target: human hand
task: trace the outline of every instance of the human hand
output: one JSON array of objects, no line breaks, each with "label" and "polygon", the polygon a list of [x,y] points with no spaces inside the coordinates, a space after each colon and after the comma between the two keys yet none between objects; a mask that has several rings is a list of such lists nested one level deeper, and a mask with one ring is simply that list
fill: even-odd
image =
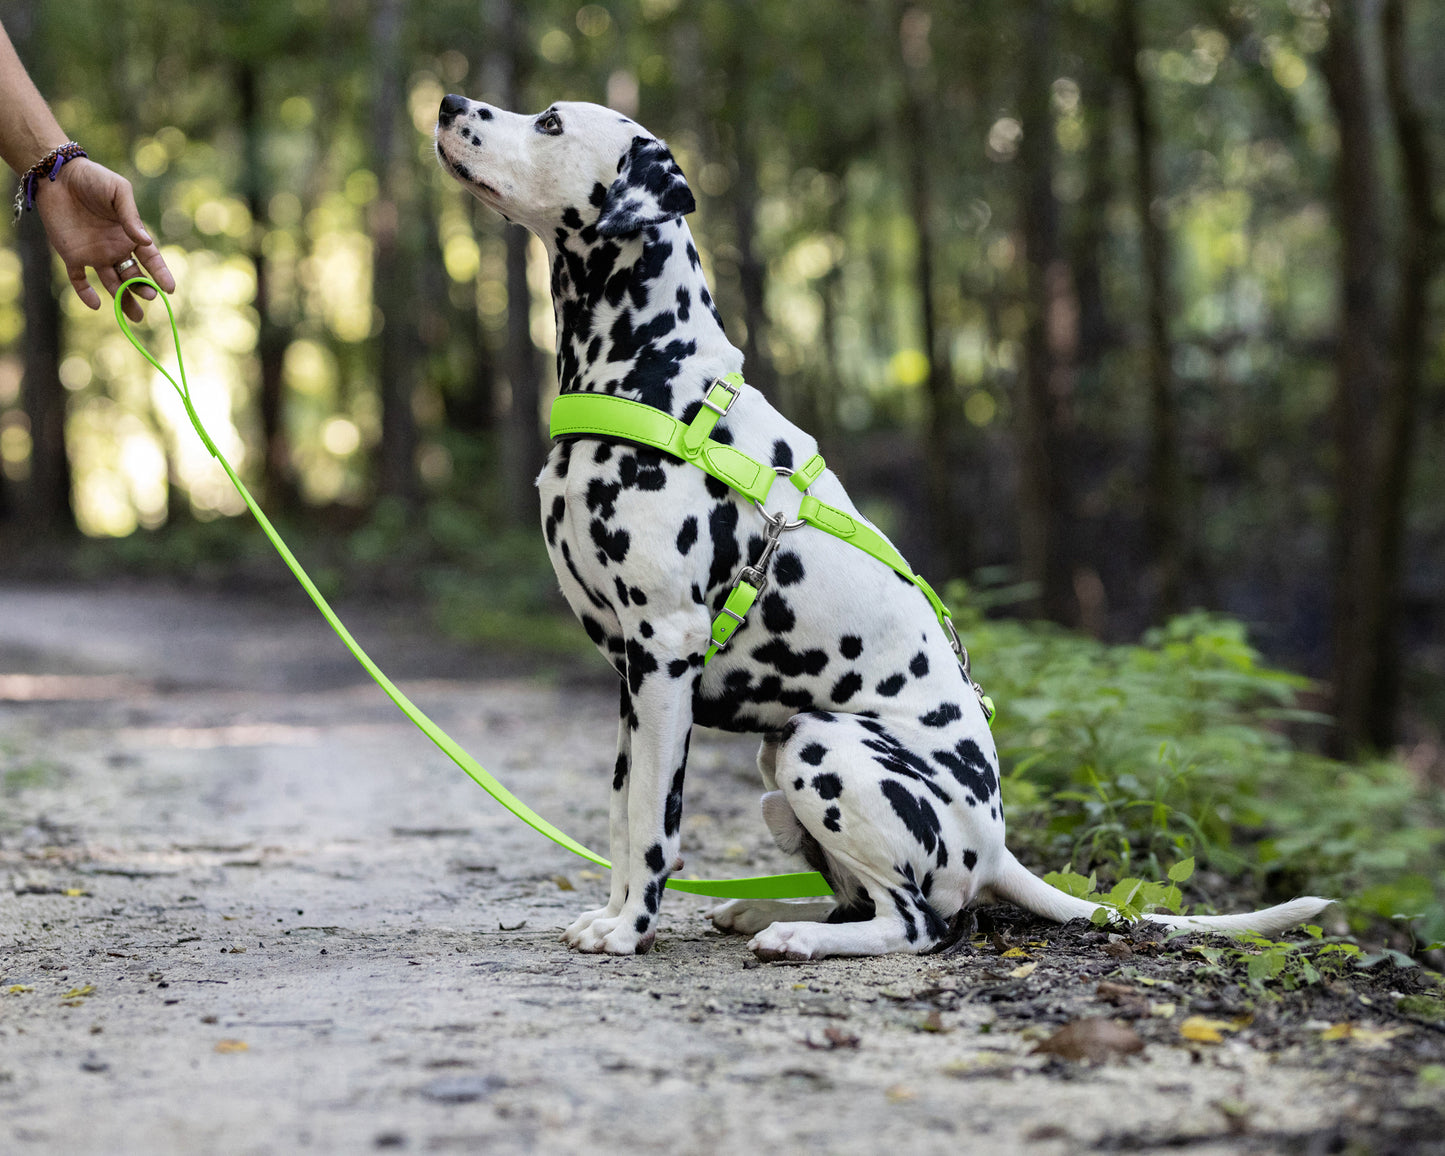
[{"label": "human hand", "polygon": [[[86,267],[94,268],[107,291],[113,296],[125,279],[142,274],[140,268],[130,268],[124,277],[114,268],[134,254],[148,275],[167,292],[173,292],[176,284],[157,247],[141,221],[128,180],[85,157],[66,162],[54,181],[40,180],[35,203],[50,242],[63,261],[75,293],[90,309],[100,309],[101,299],[87,278]],[[126,316],[137,322],[142,319],[142,308],[128,289],[121,304]],[[156,296],[150,286],[139,286],[133,291],[149,301]]]}]

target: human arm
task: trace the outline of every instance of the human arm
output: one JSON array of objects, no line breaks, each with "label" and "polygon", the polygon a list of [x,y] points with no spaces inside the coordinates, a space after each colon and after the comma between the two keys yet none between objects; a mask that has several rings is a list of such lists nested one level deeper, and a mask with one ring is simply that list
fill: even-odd
[{"label": "human arm", "polygon": [[[159,250],[140,219],[130,182],[107,168],[83,157],[65,162],[53,181],[40,177],[34,202],[51,243],[64,262],[71,283],[80,299],[92,309],[100,308],[100,298],[85,276],[87,266],[95,269],[103,286],[114,295],[123,280],[114,267],[134,253],[148,274],[168,293],[176,286]],[[68,139],[23,67],[4,28],[0,24],[0,158],[21,175]],[[141,309],[128,292],[123,303],[127,316],[139,321]],[[154,296],[148,288],[141,289],[146,297]]]}]

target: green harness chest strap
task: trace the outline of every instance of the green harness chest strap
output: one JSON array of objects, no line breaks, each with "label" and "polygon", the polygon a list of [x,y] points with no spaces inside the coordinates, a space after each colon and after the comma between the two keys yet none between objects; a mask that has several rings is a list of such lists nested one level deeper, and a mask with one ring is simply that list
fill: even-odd
[{"label": "green harness chest strap", "polygon": [[[648,405],[615,396],[589,393],[562,393],[552,404],[550,430],[552,438],[583,435],[612,437],[647,446],[689,462],[761,506],[779,476],[786,476],[803,494],[797,519],[851,544],[896,571],[921,590],[951,639],[957,640],[949,612],[928,582],[913,572],[895,546],[859,517],[827,504],[806,492],[827,467],[821,455],[816,454],[788,476],[735,448],[710,438],[718,421],[728,413],[745,384],[741,374],[733,373],[714,380],[697,416],[687,424]],[[722,612],[714,620],[709,660],[739,627],[759,588],[746,582],[736,583]],[[991,703],[985,711],[992,719]]]}]

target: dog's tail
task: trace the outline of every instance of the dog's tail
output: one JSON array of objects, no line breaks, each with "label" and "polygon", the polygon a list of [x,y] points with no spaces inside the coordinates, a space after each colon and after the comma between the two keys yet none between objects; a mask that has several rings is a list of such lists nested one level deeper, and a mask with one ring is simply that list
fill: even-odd
[{"label": "dog's tail", "polygon": [[[1099,909],[1100,905],[1069,895],[1034,875],[1006,849],[998,877],[990,885],[994,894],[1034,913],[1059,922],[1075,918],[1089,918]],[[1182,916],[1149,914],[1146,920],[1170,927],[1225,934],[1250,931],[1263,935],[1273,935],[1293,927],[1316,915],[1333,901],[1316,897],[1302,897],[1272,907],[1248,913],[1216,916]]]}]

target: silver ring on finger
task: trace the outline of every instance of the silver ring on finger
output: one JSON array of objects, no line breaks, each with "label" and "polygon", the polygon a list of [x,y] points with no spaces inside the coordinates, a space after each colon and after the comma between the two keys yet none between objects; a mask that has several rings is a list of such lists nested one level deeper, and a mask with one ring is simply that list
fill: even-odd
[{"label": "silver ring on finger", "polygon": [[130,271],[139,268],[139,262],[133,257],[129,257],[114,267],[116,273],[124,280],[130,275]]}]

